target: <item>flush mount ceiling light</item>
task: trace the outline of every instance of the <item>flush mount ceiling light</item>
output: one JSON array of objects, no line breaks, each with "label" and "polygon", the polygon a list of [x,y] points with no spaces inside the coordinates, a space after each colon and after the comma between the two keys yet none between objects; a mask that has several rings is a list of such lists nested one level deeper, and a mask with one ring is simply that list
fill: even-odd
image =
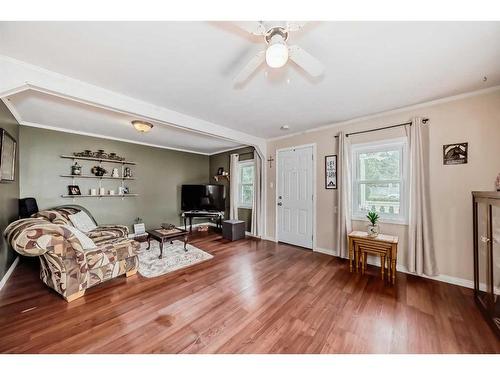
[{"label": "flush mount ceiling light", "polygon": [[154,126],[150,123],[145,121],[138,120],[134,120],[133,122],[132,120],[132,124],[136,130],[142,133],[146,133],[150,131],[153,127]]},{"label": "flush mount ceiling light", "polygon": [[284,125],[279,128],[282,130],[289,130],[289,126],[288,125]]}]

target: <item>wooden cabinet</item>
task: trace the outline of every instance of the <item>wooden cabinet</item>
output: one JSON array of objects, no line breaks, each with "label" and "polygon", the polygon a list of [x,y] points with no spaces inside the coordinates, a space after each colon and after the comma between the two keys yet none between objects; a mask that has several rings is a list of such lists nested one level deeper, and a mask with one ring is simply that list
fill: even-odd
[{"label": "wooden cabinet", "polygon": [[473,204],[474,246],[474,291],[476,302],[486,318],[499,337],[500,337],[500,192],[473,192]]}]

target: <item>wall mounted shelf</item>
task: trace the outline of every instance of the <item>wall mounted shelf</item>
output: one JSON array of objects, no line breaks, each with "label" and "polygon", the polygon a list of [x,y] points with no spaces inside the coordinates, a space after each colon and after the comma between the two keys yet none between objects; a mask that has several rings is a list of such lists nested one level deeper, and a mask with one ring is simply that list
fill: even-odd
[{"label": "wall mounted shelf", "polygon": [[218,182],[220,181],[218,180],[224,180],[229,181],[229,175],[216,175],[212,177],[214,178],[214,180]]},{"label": "wall mounted shelf", "polygon": [[114,163],[119,164],[136,165],[136,163],[131,161],[125,161],[113,160],[101,158],[87,157],[83,157],[71,155],[61,155],[60,157],[62,158],[80,160],[86,160],[102,162]]},{"label": "wall mounted shelf", "polygon": [[63,174],[59,176],[61,177],[72,178],[83,178],[98,179],[102,179],[121,180],[125,180],[123,181],[130,180],[134,180],[134,178],[122,177],[101,176],[87,175],[75,175],[67,174]]},{"label": "wall mounted shelf", "polygon": [[137,197],[139,195],[137,194],[126,194],[118,195],[120,194],[110,195],[95,195],[83,194],[81,195],[61,195],[62,198],[86,198],[90,197],[97,198],[103,198],[108,197],[115,198]]},{"label": "wall mounted shelf", "polygon": [[[120,186],[118,189],[119,193],[124,191],[120,189],[125,189],[125,181],[132,181],[136,179],[132,177],[123,177],[125,173],[125,170],[130,169],[124,165],[136,165],[136,162],[121,160],[123,161],[116,160],[112,160],[101,158],[77,156],[73,155],[60,155],[61,158],[66,159],[71,159],[76,165],[76,160],[84,160],[98,162],[100,167],[104,163],[120,164],[121,173],[119,173],[122,177],[113,177],[111,175],[97,176],[90,174],[72,175],[74,174],[60,174],[60,177],[72,179],[71,185],[76,185],[75,180],[80,179],[97,180],[98,184],[95,190],[100,191],[102,188],[102,180],[111,180],[120,181]],[[63,198],[69,198],[74,200],[76,198],[107,198],[105,197],[120,198],[136,197],[140,194],[127,193],[129,194],[115,194],[111,195],[107,194],[95,194],[97,195],[87,194],[76,195],[64,194],[60,196]]]}]

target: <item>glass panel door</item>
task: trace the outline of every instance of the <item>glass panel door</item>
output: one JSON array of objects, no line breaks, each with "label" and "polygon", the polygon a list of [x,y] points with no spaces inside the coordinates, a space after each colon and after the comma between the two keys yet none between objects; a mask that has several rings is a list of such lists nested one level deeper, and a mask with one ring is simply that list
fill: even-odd
[{"label": "glass panel door", "polygon": [[492,214],[491,222],[492,228],[492,257],[493,279],[493,285],[492,308],[494,320],[497,326],[500,328],[500,203],[497,199],[491,206]]},{"label": "glass panel door", "polygon": [[478,297],[485,308],[489,310],[491,305],[491,276],[490,267],[489,234],[488,220],[489,212],[489,207],[486,200],[480,200],[477,201],[477,234],[478,262],[478,280],[479,284]]}]

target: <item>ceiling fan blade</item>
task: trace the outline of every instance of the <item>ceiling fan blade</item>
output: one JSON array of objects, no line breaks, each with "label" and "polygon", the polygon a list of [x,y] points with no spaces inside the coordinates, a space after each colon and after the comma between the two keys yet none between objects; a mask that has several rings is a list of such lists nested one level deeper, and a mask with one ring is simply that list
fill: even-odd
[{"label": "ceiling fan blade", "polygon": [[265,35],[267,30],[266,29],[262,22],[263,21],[239,21],[233,23],[236,25],[241,29],[251,34],[259,36],[263,36]]},{"label": "ceiling fan blade", "polygon": [[308,22],[293,21],[291,21],[286,23],[286,27],[287,31],[295,32],[303,29],[307,23]]},{"label": "ceiling fan blade", "polygon": [[234,80],[235,85],[236,84],[240,84],[244,83],[259,66],[264,62],[265,58],[265,51],[260,51],[255,55],[236,77]]},{"label": "ceiling fan blade", "polygon": [[324,71],[324,66],[319,60],[314,57],[297,45],[289,46],[289,58],[296,64],[312,77],[317,77],[322,75]]}]

